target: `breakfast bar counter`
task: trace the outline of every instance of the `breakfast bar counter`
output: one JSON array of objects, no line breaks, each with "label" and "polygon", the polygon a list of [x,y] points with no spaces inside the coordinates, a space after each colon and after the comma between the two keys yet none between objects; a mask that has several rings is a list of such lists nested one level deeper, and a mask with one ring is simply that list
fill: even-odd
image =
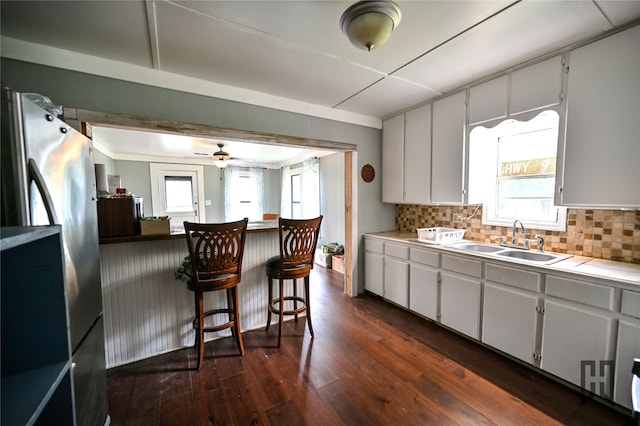
[{"label": "breakfast bar counter", "polygon": [[[186,283],[176,278],[176,271],[188,253],[184,232],[183,234],[124,237],[101,240],[100,251],[107,368],[129,363],[163,353],[193,345],[195,336],[192,326],[194,315],[194,294],[187,289]],[[268,224],[264,223],[250,224],[247,234],[244,253],[242,279],[239,289],[241,329],[245,331],[265,326],[267,316],[268,286],[264,264],[269,257],[279,254],[277,222]],[[220,306],[225,303],[223,291],[205,294],[205,306]],[[230,335],[229,329],[218,333],[209,333],[207,338],[212,339]]]}]

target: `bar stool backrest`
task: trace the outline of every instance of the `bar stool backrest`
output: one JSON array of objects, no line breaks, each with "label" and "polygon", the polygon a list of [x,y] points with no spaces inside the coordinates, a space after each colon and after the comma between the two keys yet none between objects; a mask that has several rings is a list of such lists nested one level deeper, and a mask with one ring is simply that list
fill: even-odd
[{"label": "bar stool backrest", "polygon": [[236,280],[240,281],[242,269],[242,263],[248,218],[239,221],[223,223],[202,224],[189,222],[184,222],[187,240],[192,267],[194,284],[209,280],[222,278],[226,275],[234,275]]},{"label": "bar stool backrest", "polygon": [[280,254],[280,260],[281,270],[288,270],[306,266],[313,269],[314,256],[319,234],[321,222],[323,217],[322,215],[313,219],[289,219],[279,218]]}]

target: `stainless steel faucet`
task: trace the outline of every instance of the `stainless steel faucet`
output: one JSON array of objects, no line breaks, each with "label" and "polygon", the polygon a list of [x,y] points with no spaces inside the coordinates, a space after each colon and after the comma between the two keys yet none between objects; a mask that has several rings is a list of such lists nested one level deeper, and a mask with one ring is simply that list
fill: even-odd
[{"label": "stainless steel faucet", "polygon": [[[516,240],[517,224],[519,223],[520,225],[523,236],[524,236],[525,232],[525,228],[522,222],[518,219],[516,219],[513,224],[512,233],[512,246],[516,247]],[[524,244],[527,245],[528,247],[528,244]]]}]

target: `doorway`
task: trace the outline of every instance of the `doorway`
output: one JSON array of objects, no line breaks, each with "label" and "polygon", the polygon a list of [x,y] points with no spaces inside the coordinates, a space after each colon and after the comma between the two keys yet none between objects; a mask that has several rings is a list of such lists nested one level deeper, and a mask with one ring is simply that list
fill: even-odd
[{"label": "doorway", "polygon": [[75,111],[78,123],[84,134],[91,137],[91,126],[114,127],[167,134],[173,134],[241,142],[247,142],[264,145],[289,146],[311,149],[322,149],[343,152],[345,163],[344,172],[345,194],[344,198],[345,246],[345,260],[344,293],[352,297],[357,295],[358,288],[357,283],[358,230],[357,223],[357,174],[356,170],[357,158],[357,145],[348,143],[298,137],[222,128],[214,126],[160,120],[123,114],[105,113],[79,109]]}]

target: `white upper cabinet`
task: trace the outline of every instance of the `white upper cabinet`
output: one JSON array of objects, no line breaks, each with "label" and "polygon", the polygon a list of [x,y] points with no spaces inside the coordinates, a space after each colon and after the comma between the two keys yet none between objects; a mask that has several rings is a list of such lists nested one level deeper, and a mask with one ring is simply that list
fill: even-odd
[{"label": "white upper cabinet", "polygon": [[475,124],[492,120],[506,118],[507,114],[509,76],[506,75],[473,87],[469,91],[469,124]]},{"label": "white upper cabinet", "polygon": [[563,150],[559,146],[559,154],[563,159],[556,183],[556,204],[580,207],[625,207],[636,208],[640,206],[640,25],[570,52],[567,97],[566,133]]},{"label": "white upper cabinet", "polygon": [[431,172],[431,104],[423,106],[386,120],[383,124],[382,152],[383,184],[382,196],[383,202],[392,203],[410,203],[421,204],[429,202]]},{"label": "white upper cabinet", "polygon": [[464,156],[466,109],[466,92],[461,92],[445,98],[433,103],[432,137],[431,198],[431,203],[441,203],[460,204],[465,201],[463,184],[464,174]]},{"label": "white upper cabinet", "polygon": [[560,55],[515,71],[511,73],[478,85],[469,89],[469,124],[474,125],[487,122],[504,119],[523,113],[559,105],[562,100],[562,81],[564,66],[564,58]]},{"label": "white upper cabinet", "polygon": [[562,80],[564,69],[564,61],[563,56],[558,56],[513,72],[511,76],[510,115],[514,115],[538,109],[547,108],[561,104],[562,98]]},{"label": "white upper cabinet", "polygon": [[382,143],[382,201],[389,203],[402,203],[404,190],[403,186],[404,174],[404,126],[405,116],[402,114],[386,120],[383,122]]},{"label": "white upper cabinet", "polygon": [[404,202],[417,204],[430,202],[431,162],[431,104],[428,104],[405,113],[405,136],[404,159],[405,170],[404,171]]}]

